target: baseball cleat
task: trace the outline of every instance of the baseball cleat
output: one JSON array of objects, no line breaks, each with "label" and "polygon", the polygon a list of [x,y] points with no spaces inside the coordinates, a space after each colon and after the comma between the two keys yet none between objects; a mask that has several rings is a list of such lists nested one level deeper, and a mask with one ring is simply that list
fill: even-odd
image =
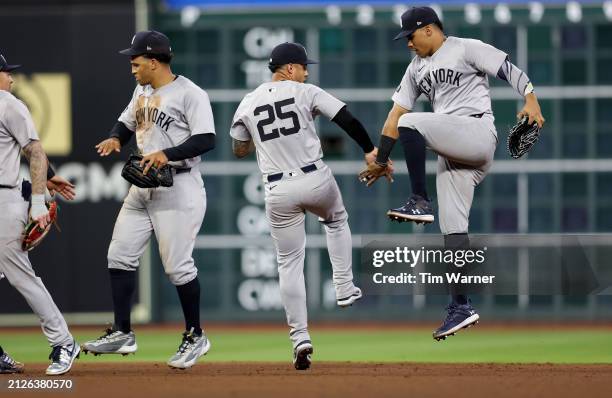
[{"label": "baseball cleat", "polygon": [[99,339],[89,341],[83,344],[81,348],[85,354],[90,352],[96,356],[103,354],[121,354],[124,356],[131,353],[135,353],[137,350],[137,345],[134,332],[125,333],[117,330],[113,330],[109,328],[104,332],[106,333],[98,338]]},{"label": "baseball cleat", "polygon": [[0,356],[0,374],[5,374],[24,373],[24,364],[16,361],[5,352]]},{"label": "baseball cleat", "polygon": [[75,359],[79,357],[81,349],[74,339],[71,344],[53,347],[49,358],[52,361],[46,370],[46,375],[62,375],[69,372]]},{"label": "baseball cleat", "polygon": [[478,323],[479,316],[469,302],[467,303],[469,304],[459,305],[452,303],[446,308],[448,313],[442,325],[438,329],[433,332],[433,337],[436,341],[445,340],[447,336],[452,336],[462,329],[470,327]]},{"label": "baseball cleat", "polygon": [[176,353],[167,361],[167,365],[172,368],[181,369],[187,369],[194,365],[198,358],[206,354],[210,350],[211,344],[209,340],[203,332],[201,335],[193,334],[193,328],[189,331],[184,331],[182,341]]},{"label": "baseball cleat", "polygon": [[418,223],[432,223],[434,220],[434,216],[431,201],[425,199],[418,195],[412,195],[408,202],[403,206],[388,210],[387,215],[392,221],[394,220],[399,222],[406,221],[410,221]]},{"label": "baseball cleat", "polygon": [[311,362],[311,356],[313,353],[313,347],[310,340],[306,340],[301,342],[295,347],[293,355],[293,363],[296,370],[306,370],[310,368]]},{"label": "baseball cleat", "polygon": [[337,299],[337,305],[344,308],[350,306],[358,300],[362,298],[362,292],[360,288],[356,287],[353,293],[349,296],[342,298]]}]

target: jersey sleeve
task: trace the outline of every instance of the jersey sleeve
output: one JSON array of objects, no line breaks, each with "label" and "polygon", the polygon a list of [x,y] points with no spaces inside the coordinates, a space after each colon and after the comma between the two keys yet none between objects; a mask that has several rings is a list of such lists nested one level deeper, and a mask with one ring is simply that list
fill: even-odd
[{"label": "jersey sleeve", "polygon": [[392,96],[392,101],[406,110],[412,110],[417,99],[421,94],[416,81],[414,73],[415,60],[414,59],[408,67],[399,85]]},{"label": "jersey sleeve", "polygon": [[10,99],[12,100],[7,101],[7,105],[5,109],[5,115],[4,122],[6,129],[15,139],[21,148],[26,147],[32,141],[39,140],[32,118],[26,106],[22,102],[15,98]]},{"label": "jersey sleeve", "polygon": [[465,39],[464,43],[465,49],[465,55],[466,61],[480,71],[488,74],[489,75],[496,76],[498,72],[508,55],[508,54],[498,49],[493,46],[476,39]]},{"label": "jersey sleeve", "polygon": [[324,90],[314,85],[307,84],[307,95],[311,102],[310,108],[313,116],[322,115],[332,120],[336,115],[346,104]]},{"label": "jersey sleeve", "polygon": [[192,136],[198,134],[215,134],[214,118],[210,101],[208,95],[204,90],[198,89],[194,89],[185,97],[184,112]]},{"label": "jersey sleeve", "polygon": [[234,139],[240,141],[248,141],[252,139],[252,137],[246,125],[246,120],[245,109],[247,108],[246,103],[246,97],[239,105],[234,115],[230,129],[230,136]]},{"label": "jersey sleeve", "polygon": [[135,131],[137,126],[135,115],[135,104],[137,100],[138,96],[138,85],[134,90],[132,97],[129,103],[118,118],[118,121],[123,123],[130,131]]}]

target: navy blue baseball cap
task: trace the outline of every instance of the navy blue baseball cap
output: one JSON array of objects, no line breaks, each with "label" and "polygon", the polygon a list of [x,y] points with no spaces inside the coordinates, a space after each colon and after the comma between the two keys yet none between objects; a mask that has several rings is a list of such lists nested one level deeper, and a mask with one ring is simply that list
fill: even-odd
[{"label": "navy blue baseball cap", "polygon": [[307,52],[304,46],[298,43],[292,43],[286,42],[276,46],[272,51],[270,56],[269,63],[271,65],[299,64],[303,65],[310,64],[317,64],[317,62],[309,59],[308,58]]},{"label": "navy blue baseball cap", "polygon": [[168,37],[162,33],[157,31],[142,31],[135,34],[131,43],[131,47],[118,52],[124,55],[135,56],[147,54],[164,55],[170,55],[172,51]]},{"label": "navy blue baseball cap", "polygon": [[443,26],[435,11],[429,7],[412,7],[412,8],[403,13],[401,17],[401,32],[395,36],[393,40],[397,40],[404,37],[409,37],[418,29],[433,23]]},{"label": "navy blue baseball cap", "polygon": [[0,54],[0,72],[11,72],[11,71],[21,67],[21,65],[12,65],[8,64],[8,63],[2,54]]}]

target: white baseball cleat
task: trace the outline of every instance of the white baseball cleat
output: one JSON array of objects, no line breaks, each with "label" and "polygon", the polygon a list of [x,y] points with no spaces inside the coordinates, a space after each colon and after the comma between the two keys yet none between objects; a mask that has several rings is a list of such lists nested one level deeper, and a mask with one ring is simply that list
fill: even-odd
[{"label": "white baseball cleat", "polygon": [[349,296],[337,299],[337,305],[344,308],[350,306],[358,300],[362,298],[362,292],[360,288],[356,287],[353,293]]},{"label": "white baseball cleat", "polygon": [[49,357],[52,361],[46,370],[46,375],[62,375],[69,372],[75,359],[79,357],[80,349],[79,345],[74,340],[71,344],[60,346],[56,346],[52,348],[52,351]]},{"label": "white baseball cleat", "polygon": [[128,355],[137,351],[137,345],[134,332],[125,333],[117,330],[113,330],[109,328],[104,332],[106,333],[97,339],[86,342],[82,345],[82,349],[85,354],[90,352],[95,355],[108,354],[117,354]]},{"label": "white baseball cleat", "polygon": [[177,351],[167,362],[169,367],[179,369],[187,369],[194,365],[198,358],[206,354],[210,350],[211,346],[210,340],[206,336],[203,331],[201,335],[194,334],[193,329],[190,331],[184,331],[182,341]]},{"label": "white baseball cleat", "polygon": [[294,350],[293,357],[293,363],[296,370],[306,370],[310,368],[311,364],[311,356],[313,353],[313,347],[310,340],[304,340],[297,345]]}]

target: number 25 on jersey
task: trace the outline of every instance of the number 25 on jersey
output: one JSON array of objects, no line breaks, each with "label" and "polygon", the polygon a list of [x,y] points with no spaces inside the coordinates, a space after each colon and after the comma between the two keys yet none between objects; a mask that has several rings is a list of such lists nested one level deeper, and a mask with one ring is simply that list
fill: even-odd
[{"label": "number 25 on jersey", "polygon": [[[287,99],[275,102],[273,105],[269,104],[262,105],[254,109],[254,116],[258,116],[263,113],[267,113],[267,117],[261,120],[257,123],[257,127],[261,142],[279,138],[281,134],[287,136],[299,132],[300,126],[298,115],[293,110],[287,110],[283,111],[283,107],[294,104],[296,99],[292,98]],[[285,127],[275,128],[267,134],[264,129],[265,127],[274,123],[277,117],[279,120],[291,119],[292,123],[292,126],[288,128]]]}]

